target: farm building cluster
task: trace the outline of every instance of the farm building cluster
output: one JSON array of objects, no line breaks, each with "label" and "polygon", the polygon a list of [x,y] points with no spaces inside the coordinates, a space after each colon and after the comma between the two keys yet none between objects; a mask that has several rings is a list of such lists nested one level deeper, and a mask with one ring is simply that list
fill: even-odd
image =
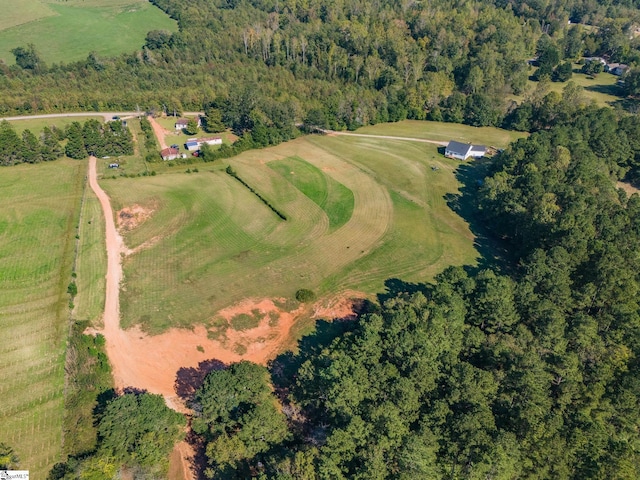
[{"label": "farm building cluster", "polygon": [[[174,144],[167,148],[161,150],[160,155],[163,160],[167,161],[182,158],[187,158],[187,152],[190,152],[194,156],[198,156],[203,145],[222,145],[222,137],[208,137],[206,138],[191,138],[187,139],[183,146],[186,152],[181,152],[181,146],[177,144]],[[174,125],[176,131],[182,131],[187,129],[189,122],[195,121],[199,129],[202,125],[202,119],[199,115],[195,119],[183,118],[176,120]]]}]

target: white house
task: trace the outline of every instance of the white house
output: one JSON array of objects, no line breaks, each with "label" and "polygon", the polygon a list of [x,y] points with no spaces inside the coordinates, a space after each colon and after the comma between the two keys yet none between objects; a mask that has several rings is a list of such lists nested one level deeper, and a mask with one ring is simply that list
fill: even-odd
[{"label": "white house", "polygon": [[[190,119],[186,118],[179,118],[175,123],[175,130],[178,131],[187,128],[188,123]],[[200,116],[199,116],[195,118],[198,127],[201,127],[201,120]]]},{"label": "white house", "polygon": [[445,148],[445,156],[451,158],[462,160],[465,160],[470,157],[477,158],[481,158],[486,154],[487,148],[482,145],[475,145],[463,143],[451,140]]},{"label": "white house", "polygon": [[218,137],[209,137],[211,138],[198,139],[199,146],[202,146],[203,144],[214,145],[221,145],[222,143],[222,138]]}]

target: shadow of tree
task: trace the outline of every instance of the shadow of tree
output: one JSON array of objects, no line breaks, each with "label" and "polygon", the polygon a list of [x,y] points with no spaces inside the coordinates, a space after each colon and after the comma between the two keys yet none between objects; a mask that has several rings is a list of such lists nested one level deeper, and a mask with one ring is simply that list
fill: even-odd
[{"label": "shadow of tree", "polygon": [[426,294],[429,286],[425,283],[415,283],[407,282],[397,278],[390,278],[385,280],[384,285],[385,285],[386,291],[377,295],[378,300],[381,306],[388,300],[404,294],[409,294],[409,295],[420,292]]},{"label": "shadow of tree", "polygon": [[226,369],[227,365],[221,361],[216,359],[210,359],[199,362],[198,367],[183,367],[178,370],[175,381],[174,388],[178,396],[184,400],[192,400],[196,390],[201,387],[207,374],[213,371]]},{"label": "shadow of tree", "polygon": [[96,398],[96,404],[93,409],[94,426],[97,425],[98,420],[101,418],[106,408],[107,404],[118,396],[117,392],[112,387],[98,394]]},{"label": "shadow of tree", "polygon": [[598,93],[605,94],[618,97],[621,97],[622,93],[622,89],[618,85],[614,84],[605,85],[599,84],[594,85],[584,86],[584,91],[590,91]]},{"label": "shadow of tree", "polygon": [[640,99],[634,98],[621,98],[620,100],[612,101],[614,102],[609,102],[612,107],[624,110],[630,113],[635,114],[640,113]]},{"label": "shadow of tree", "polygon": [[485,157],[473,161],[460,164],[455,173],[458,180],[461,184],[460,193],[456,194],[450,193],[444,196],[448,206],[465,220],[474,236],[474,245],[479,255],[477,267],[467,267],[467,271],[481,270],[489,267],[504,273],[510,272],[515,264],[506,242],[502,241],[491,234],[489,226],[485,224],[479,213],[478,206],[478,190],[482,186],[484,179],[489,173],[489,169],[493,162],[492,158]]}]

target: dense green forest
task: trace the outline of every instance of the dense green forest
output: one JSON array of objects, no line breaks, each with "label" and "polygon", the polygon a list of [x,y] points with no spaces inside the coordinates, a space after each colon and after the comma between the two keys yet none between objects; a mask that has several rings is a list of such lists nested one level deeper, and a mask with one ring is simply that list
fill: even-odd
[{"label": "dense green forest", "polygon": [[[522,93],[532,73],[525,59],[553,50],[543,69],[554,68],[582,55],[606,55],[613,62],[639,63],[638,42],[631,33],[640,16],[632,2],[484,2],[437,0],[426,4],[411,1],[367,2],[360,0],[321,1],[317,0],[196,0],[189,2],[154,0],[156,4],[179,22],[180,32],[151,31],[142,50],[112,59],[90,54],[86,61],[45,66],[30,46],[17,49],[17,66],[0,65],[0,114],[72,110],[151,109],[199,109],[214,102],[230,106],[227,121],[241,128],[251,128],[252,117],[275,123],[284,117],[290,125],[310,115],[334,128],[350,128],[379,121],[432,118],[486,125],[500,123],[508,107],[507,95]],[[569,19],[599,26],[592,28],[567,23]]]}]

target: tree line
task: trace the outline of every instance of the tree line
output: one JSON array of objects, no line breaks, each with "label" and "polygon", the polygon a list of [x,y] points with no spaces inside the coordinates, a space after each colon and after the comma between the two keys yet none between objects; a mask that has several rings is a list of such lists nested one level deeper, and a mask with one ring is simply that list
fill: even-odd
[{"label": "tree line", "polygon": [[79,159],[85,158],[89,155],[100,157],[109,156],[132,155],[134,151],[132,133],[119,121],[102,123],[94,119],[84,123],[74,122],[67,126],[64,130],[53,126],[44,128],[38,137],[29,129],[25,129],[21,135],[17,134],[12,124],[6,121],[0,122],[0,165],[6,166],[24,163],[36,163],[55,160],[65,155],[70,158]]}]

